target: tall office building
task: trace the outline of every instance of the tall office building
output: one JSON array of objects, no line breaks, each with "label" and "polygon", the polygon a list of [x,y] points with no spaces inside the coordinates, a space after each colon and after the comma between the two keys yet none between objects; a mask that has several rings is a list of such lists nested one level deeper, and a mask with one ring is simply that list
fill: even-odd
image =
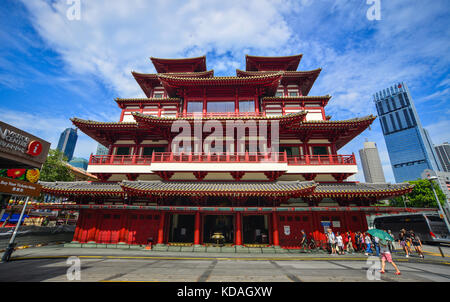
[{"label": "tall office building", "polygon": [[378,113],[396,182],[400,182],[421,179],[421,173],[426,169],[437,171],[441,170],[441,166],[438,160],[428,133],[422,126],[411,96],[408,87],[402,82],[375,93],[373,97]]},{"label": "tall office building", "polygon": [[450,144],[447,142],[444,143],[440,145],[436,145],[435,147],[435,150],[438,158],[440,162],[442,167],[442,171],[446,172],[450,172]]},{"label": "tall office building", "polygon": [[104,146],[99,143],[97,147],[96,154],[97,155],[108,155],[108,148]]},{"label": "tall office building", "polygon": [[361,161],[365,179],[366,183],[386,183],[377,147],[375,142],[370,142],[366,141],[364,144],[364,148],[359,151]]},{"label": "tall office building", "polygon": [[78,136],[77,134],[77,130],[72,128],[66,128],[61,134],[58,144],[57,149],[64,153],[64,154],[69,162],[72,159],[77,140]]}]

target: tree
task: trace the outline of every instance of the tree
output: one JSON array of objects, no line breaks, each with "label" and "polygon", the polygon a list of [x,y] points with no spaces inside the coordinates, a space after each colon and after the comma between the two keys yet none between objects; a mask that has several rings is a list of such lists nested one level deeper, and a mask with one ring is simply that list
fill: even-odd
[{"label": "tree", "polygon": [[74,181],[75,178],[70,169],[65,162],[67,162],[67,159],[62,152],[56,149],[54,150],[50,150],[47,158],[45,162],[42,167],[41,171],[40,180],[43,181],[47,181],[51,182],[58,181]]},{"label": "tree", "polygon": [[[438,208],[429,180],[422,179],[424,180],[410,181],[408,182],[414,186],[413,190],[409,193],[403,196],[397,197],[391,200],[391,206],[402,207],[404,206],[403,198],[408,198],[407,207],[416,208]],[[442,205],[445,205],[446,197],[438,185],[434,181],[433,184],[439,199]]]}]

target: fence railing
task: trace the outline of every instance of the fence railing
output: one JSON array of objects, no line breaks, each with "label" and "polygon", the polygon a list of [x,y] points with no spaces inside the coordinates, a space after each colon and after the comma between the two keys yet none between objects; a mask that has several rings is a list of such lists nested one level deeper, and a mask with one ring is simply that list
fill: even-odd
[{"label": "fence railing", "polygon": [[265,162],[280,163],[286,163],[293,166],[302,165],[356,165],[356,159],[354,154],[350,155],[309,155],[287,156],[286,152],[270,153],[249,152],[241,153],[225,153],[221,154],[207,153],[184,153],[162,152],[154,152],[151,156],[133,155],[91,155],[89,165],[149,165],[152,163],[261,163]]}]

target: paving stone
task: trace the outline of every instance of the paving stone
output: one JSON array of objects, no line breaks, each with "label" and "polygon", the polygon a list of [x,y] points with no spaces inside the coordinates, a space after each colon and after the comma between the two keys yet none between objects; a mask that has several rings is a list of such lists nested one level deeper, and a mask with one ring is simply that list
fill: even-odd
[{"label": "paving stone", "polygon": [[249,248],[249,253],[262,253],[262,249],[260,248]]},{"label": "paving stone", "polygon": [[221,252],[221,248],[219,247],[207,247],[206,252],[211,253],[219,253]]},{"label": "paving stone", "polygon": [[107,244],[107,246],[105,247],[110,248],[117,248],[117,245],[115,244]]},{"label": "paving stone", "polygon": [[97,246],[97,244],[93,243],[86,243],[81,245],[83,246],[81,247],[86,248],[96,248]]},{"label": "paving stone", "polygon": [[181,252],[193,252],[194,248],[191,246],[185,246],[181,247]]},{"label": "paving stone", "polygon": [[234,247],[222,247],[221,250],[221,252],[226,253],[236,253],[236,248]]},{"label": "paving stone", "polygon": [[168,249],[169,252],[179,252],[181,251],[181,247],[179,246],[169,246]]}]

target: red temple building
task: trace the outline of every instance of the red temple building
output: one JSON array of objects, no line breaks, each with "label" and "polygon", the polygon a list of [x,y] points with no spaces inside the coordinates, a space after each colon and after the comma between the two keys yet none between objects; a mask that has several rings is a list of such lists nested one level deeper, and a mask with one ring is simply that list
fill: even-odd
[{"label": "red temple building", "polygon": [[[207,245],[214,242],[213,233],[221,233],[225,244],[236,246],[260,244],[288,248],[298,246],[301,229],[316,236],[328,224],[336,231],[367,231],[366,215],[375,213],[398,212],[403,209],[373,206],[377,201],[410,192],[413,188],[408,184],[369,184],[347,181],[348,177],[358,172],[355,154],[343,155],[337,152],[350,141],[369,127],[376,117],[369,116],[345,120],[334,120],[324,112],[331,96],[309,96],[309,91],[322,70],[297,71],[302,55],[279,57],[260,57],[247,55],[245,70],[236,70],[236,76],[216,77],[213,70],[207,70],[205,57],[178,59],[151,58],[157,74],[132,73],[147,98],[119,98],[115,100],[122,111],[119,122],[102,122],[72,118],[73,124],[90,137],[109,148],[109,155],[91,155],[88,172],[97,176],[98,181],[42,183],[44,193],[70,198],[80,212],[73,241],[80,243],[117,244],[147,244],[150,239],[158,246],[177,245]],[[213,136],[217,128],[240,123],[258,125],[257,133],[246,128],[238,139],[234,132]],[[179,123],[191,129],[182,135],[183,141],[174,147]],[[278,150],[268,152],[276,135]],[[255,137],[264,143],[257,143],[256,151],[250,143]],[[200,128],[200,139],[193,133]]]}]

